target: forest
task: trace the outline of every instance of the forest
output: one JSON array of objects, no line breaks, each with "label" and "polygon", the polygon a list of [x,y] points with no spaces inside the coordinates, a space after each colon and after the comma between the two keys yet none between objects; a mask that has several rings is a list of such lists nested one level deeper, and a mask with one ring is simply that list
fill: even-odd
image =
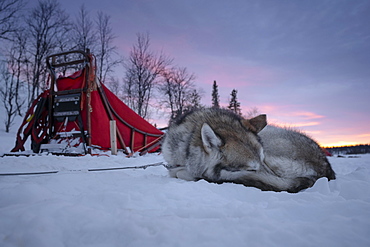
[{"label": "forest", "polygon": [[361,154],[370,153],[370,145],[368,144],[361,144],[359,145],[348,146],[334,147],[326,147],[325,149],[329,151],[331,154],[336,155],[344,155]]}]

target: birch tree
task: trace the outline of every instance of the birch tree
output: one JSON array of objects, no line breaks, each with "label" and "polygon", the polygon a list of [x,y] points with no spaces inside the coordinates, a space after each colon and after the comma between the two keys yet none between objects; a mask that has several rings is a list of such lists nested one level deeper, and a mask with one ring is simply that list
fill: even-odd
[{"label": "birch tree", "polygon": [[96,46],[95,53],[97,61],[97,73],[98,77],[102,82],[106,82],[108,77],[113,71],[114,67],[122,63],[122,59],[114,57],[117,56],[117,47],[113,43],[115,36],[112,29],[110,25],[110,16],[99,11],[97,15],[96,26],[97,30],[97,34],[96,36],[98,41]]},{"label": "birch tree", "polygon": [[84,4],[80,7],[77,17],[73,25],[73,33],[72,37],[73,37],[74,48],[78,50],[87,51],[85,50],[89,49],[94,52],[96,45],[97,47],[97,38],[96,31],[94,23],[89,14]]},{"label": "birch tree", "polygon": [[174,67],[167,70],[163,73],[163,82],[160,84],[159,89],[160,94],[163,95],[161,102],[163,106],[170,109],[171,117],[172,119],[190,109],[199,107],[201,97],[199,93],[194,84],[195,76],[194,74],[188,72],[187,68],[183,67]]},{"label": "birch tree", "polygon": [[46,60],[46,56],[55,52],[60,40],[65,36],[65,31],[70,27],[69,16],[61,8],[59,3],[54,0],[46,0],[42,1],[39,1],[37,6],[32,10],[26,22],[27,24],[27,33],[29,40],[28,48],[29,54],[31,81],[29,82],[28,99],[30,105],[32,101],[42,90],[46,89],[46,78],[47,74],[45,60]]},{"label": "birch tree", "polygon": [[12,47],[10,51],[6,60],[1,62],[0,67],[0,98],[4,107],[6,116],[4,120],[5,127],[5,131],[8,132],[14,121],[16,115],[21,115],[21,109],[25,101],[20,97],[21,88],[20,73],[21,68],[19,65],[19,58],[21,54],[17,52],[16,48]]},{"label": "birch tree", "polygon": [[137,43],[132,48],[128,59],[125,65],[126,71],[124,79],[124,99],[126,103],[131,108],[137,113],[144,118],[149,118],[149,107],[153,95],[154,87],[158,84],[160,76],[164,73],[166,67],[172,63],[172,59],[169,58],[162,53],[157,54],[150,50],[150,41],[149,34],[137,34]]},{"label": "birch tree", "polygon": [[21,11],[25,5],[23,0],[0,0],[0,39],[7,40],[11,40],[11,34],[17,31],[18,29],[18,23]]}]

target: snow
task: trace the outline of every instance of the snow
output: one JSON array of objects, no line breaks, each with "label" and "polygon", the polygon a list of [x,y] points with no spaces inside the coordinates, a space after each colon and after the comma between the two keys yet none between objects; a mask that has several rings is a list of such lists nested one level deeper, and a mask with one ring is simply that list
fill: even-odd
[{"label": "snow", "polygon": [[[122,154],[113,157],[109,155],[76,157],[68,157],[47,155],[24,157],[0,157],[0,173],[59,171],[53,174],[22,176],[0,176],[0,246],[141,246],[318,246],[370,246],[370,155],[362,155],[357,158],[347,158],[329,157],[330,162],[337,174],[337,179],[329,182],[323,178],[318,180],[313,187],[296,194],[291,194],[284,192],[263,192],[257,189],[229,183],[221,184],[212,184],[205,181],[191,182],[170,178],[164,166],[155,166],[144,169],[131,169],[93,172],[88,169],[147,165],[163,161],[162,155],[152,154],[139,157],[127,158]],[[0,153],[8,152],[13,146],[15,138],[15,130],[8,135],[0,129]]]}]

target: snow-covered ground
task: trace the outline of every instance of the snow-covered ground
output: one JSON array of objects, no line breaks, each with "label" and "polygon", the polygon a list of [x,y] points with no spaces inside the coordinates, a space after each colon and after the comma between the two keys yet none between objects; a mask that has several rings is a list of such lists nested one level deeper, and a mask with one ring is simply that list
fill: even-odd
[{"label": "snow-covered ground", "polygon": [[[147,169],[134,169],[93,172],[87,169],[112,167],[137,166],[155,163],[163,160],[161,155],[154,154],[128,159],[121,154],[117,156],[103,156],[65,157],[48,155],[28,157],[0,157],[0,173],[60,171],[54,174],[23,176],[0,176],[0,246],[32,246],[39,247],[48,246],[178,246],[308,246],[370,246],[370,155],[362,155],[358,158],[329,158],[338,179],[329,182],[325,179],[321,179],[311,188],[297,194],[266,192],[234,184],[212,184],[205,181],[191,182],[170,178],[163,166],[148,167]],[[8,135],[0,129],[0,153],[7,152],[14,146],[15,130]]]}]

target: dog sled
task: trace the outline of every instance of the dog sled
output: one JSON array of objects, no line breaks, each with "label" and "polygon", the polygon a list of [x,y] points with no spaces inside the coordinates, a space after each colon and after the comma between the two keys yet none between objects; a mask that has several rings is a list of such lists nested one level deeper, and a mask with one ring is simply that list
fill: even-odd
[{"label": "dog sled", "polygon": [[48,56],[46,62],[49,72],[49,87],[36,98],[29,109],[17,133],[15,146],[11,151],[14,155],[25,150],[25,143],[29,137],[31,141],[31,149],[33,153],[47,152],[55,154],[72,155],[91,154],[93,149],[116,151],[120,150],[127,155],[131,155],[135,152],[142,154],[156,151],[159,147],[163,133],[133,111],[106,87],[97,77],[94,57],[91,53],[77,50],[52,55]]}]

